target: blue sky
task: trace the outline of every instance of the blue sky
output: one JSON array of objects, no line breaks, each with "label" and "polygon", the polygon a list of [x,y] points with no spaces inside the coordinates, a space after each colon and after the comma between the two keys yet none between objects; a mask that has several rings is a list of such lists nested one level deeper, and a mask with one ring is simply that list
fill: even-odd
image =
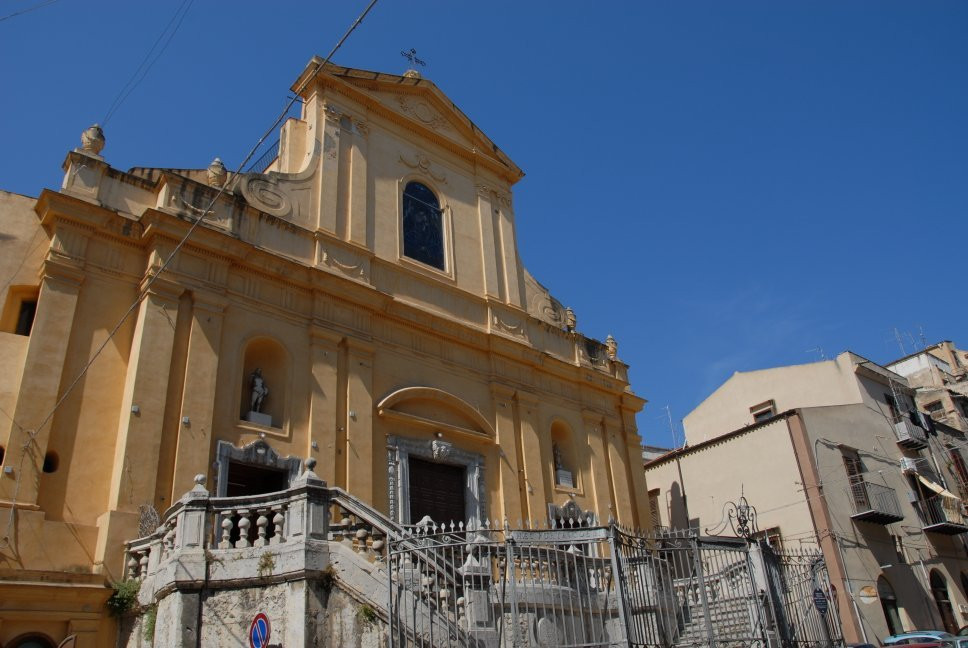
[{"label": "blue sky", "polygon": [[[519,245],[529,270],[577,313],[580,331],[594,337],[616,336],[637,392],[650,401],[638,422],[646,443],[671,444],[665,406],[676,423],[734,371],[817,360],[848,348],[883,363],[901,354],[893,330],[901,331],[906,351],[913,351],[922,331],[929,343],[948,338],[966,346],[965,251],[968,224],[968,2],[863,1],[557,2],[447,2],[382,0],[333,60],[342,65],[399,73],[407,67],[399,51],[413,47],[429,65],[422,71],[528,173],[514,189]],[[203,167],[217,154],[233,169],[286,102],[289,86],[313,54],[327,54],[366,2],[237,2],[194,1],[167,49],[107,124],[105,157],[114,166]],[[60,163],[86,126],[100,120],[181,3],[59,1],[0,23],[0,66],[4,88],[0,111],[5,152],[0,158],[0,188],[32,195],[60,183]],[[0,3],[0,17],[38,4],[33,0]]]}]

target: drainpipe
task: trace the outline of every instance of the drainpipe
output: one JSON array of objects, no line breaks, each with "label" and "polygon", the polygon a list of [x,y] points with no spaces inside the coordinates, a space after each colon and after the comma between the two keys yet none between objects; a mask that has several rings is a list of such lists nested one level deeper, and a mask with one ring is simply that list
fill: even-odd
[{"label": "drainpipe", "polygon": [[840,554],[841,562],[844,568],[843,573],[844,580],[847,590],[847,594],[851,601],[855,616],[856,616],[864,643],[869,643],[865,627],[864,620],[859,609],[851,584],[844,555],[843,548],[839,538],[836,534],[831,534]]}]

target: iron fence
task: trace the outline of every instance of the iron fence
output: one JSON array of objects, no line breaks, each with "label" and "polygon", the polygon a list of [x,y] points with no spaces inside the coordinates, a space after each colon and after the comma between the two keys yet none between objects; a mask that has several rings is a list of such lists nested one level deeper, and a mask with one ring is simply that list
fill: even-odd
[{"label": "iron fence", "polygon": [[450,647],[551,646],[566,648],[621,645],[648,648],[672,648],[777,646],[805,648],[843,646],[822,557],[819,553],[775,552],[765,543],[750,543],[742,538],[709,537],[690,534],[644,536],[615,526],[532,529],[451,526],[412,528],[388,543],[390,646]]}]

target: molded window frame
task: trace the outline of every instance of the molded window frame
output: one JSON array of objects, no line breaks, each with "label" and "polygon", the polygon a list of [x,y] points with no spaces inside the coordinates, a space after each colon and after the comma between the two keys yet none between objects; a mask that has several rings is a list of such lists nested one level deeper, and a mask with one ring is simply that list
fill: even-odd
[{"label": "molded window frame", "polygon": [[[452,209],[450,205],[445,199],[445,195],[433,181],[419,174],[410,174],[400,179],[398,185],[398,260],[407,267],[433,276],[455,280],[454,270],[453,245],[454,239]],[[441,231],[443,251],[443,269],[414,258],[404,254],[405,231],[404,222],[404,193],[409,183],[420,183],[434,194],[438,201],[441,218]]]}]

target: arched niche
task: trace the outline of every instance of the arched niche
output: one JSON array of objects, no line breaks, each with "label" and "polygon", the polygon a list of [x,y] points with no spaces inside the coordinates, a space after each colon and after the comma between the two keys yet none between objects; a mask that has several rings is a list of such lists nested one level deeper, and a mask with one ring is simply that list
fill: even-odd
[{"label": "arched niche", "polygon": [[[240,399],[239,408],[241,420],[276,428],[285,428],[288,422],[288,409],[291,366],[291,357],[285,347],[278,341],[268,336],[256,336],[248,340],[244,346],[242,368],[240,379]],[[254,399],[253,394],[258,370],[263,386],[267,391],[261,403],[261,411],[253,410]]]},{"label": "arched niche", "polygon": [[377,405],[377,412],[380,417],[404,423],[408,425],[437,432],[445,432],[493,442],[495,435],[493,427],[481,413],[465,401],[454,395],[440,389],[429,387],[407,387],[395,391],[383,398]]},{"label": "arched niche", "polygon": [[580,488],[579,475],[579,463],[572,428],[561,419],[554,419],[551,424],[550,433],[552,444],[553,475],[555,487],[576,490]]}]

